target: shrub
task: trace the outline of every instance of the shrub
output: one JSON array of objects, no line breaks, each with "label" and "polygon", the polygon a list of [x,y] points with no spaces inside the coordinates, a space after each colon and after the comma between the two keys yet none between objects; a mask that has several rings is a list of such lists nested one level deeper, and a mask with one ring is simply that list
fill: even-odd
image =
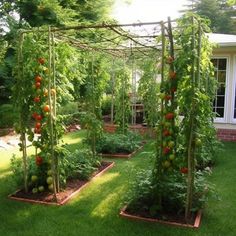
[{"label": "shrub", "polygon": [[60,107],[58,111],[58,114],[63,115],[73,114],[77,112],[78,112],[78,106],[77,102],[70,102]]},{"label": "shrub", "polygon": [[100,166],[100,158],[98,157],[93,158],[92,151],[86,148],[82,148],[84,149],[78,149],[71,153],[63,159],[61,168],[62,167],[64,169],[66,178],[78,178],[82,180],[86,180],[90,178],[91,174]]},{"label": "shrub", "polygon": [[[174,214],[183,214],[185,209],[187,189],[186,174],[183,174],[178,171],[172,171],[167,174],[162,181],[158,186],[159,189],[162,193],[162,197],[161,204],[159,204],[157,194],[154,189],[157,189],[156,182],[153,178],[153,170],[143,170],[138,172],[137,172],[135,180],[131,182],[129,190],[125,201],[128,206],[127,210],[132,213],[142,212],[148,216],[152,216],[155,217],[162,212]],[[195,175],[194,194],[193,196],[194,200],[194,204],[191,210],[192,212],[196,212],[197,210],[202,209],[208,198],[210,194],[214,193],[214,187],[206,181],[206,176],[210,173],[207,171],[197,171]]]},{"label": "shrub", "polygon": [[140,146],[141,142],[141,137],[137,134],[133,132],[128,132],[126,135],[118,133],[110,134],[112,133],[105,133],[98,141],[97,139],[96,147],[96,151],[99,153],[109,154],[118,153],[131,153]]},{"label": "shrub", "polygon": [[[43,163],[40,167],[35,164],[35,156],[31,155],[33,156],[29,156],[27,166],[28,164],[28,170],[29,190],[30,190],[35,187],[42,186],[46,186],[47,170],[51,168],[47,162],[43,162]],[[24,180],[22,160],[21,158],[17,158],[14,154],[11,159],[11,169],[13,173],[12,179],[13,178],[19,188],[23,187]],[[33,176],[37,176],[37,181],[32,181],[31,178]]]},{"label": "shrub", "polygon": [[60,107],[58,111],[58,116],[66,126],[73,124],[78,124],[81,115],[79,111],[78,110],[78,106],[77,102],[70,102]]},{"label": "shrub", "polygon": [[[75,150],[74,152],[70,152],[64,147],[60,147],[55,150],[55,154],[58,155],[59,161],[60,183],[62,188],[65,187],[66,181],[70,178],[78,178],[82,180],[86,180],[90,178],[91,174],[101,165],[100,158],[98,157],[92,158],[92,152],[88,149],[84,148],[79,150]],[[50,162],[48,159],[47,155],[43,154],[43,162],[40,166],[36,165],[35,160],[35,156],[33,155],[28,157],[28,170],[29,190],[43,186],[47,189],[49,184],[47,182],[47,178],[52,176]],[[21,158],[17,158],[14,154],[11,159],[11,169],[13,173],[12,178],[19,188],[23,187],[24,180],[22,160]],[[37,177],[37,181],[32,181],[32,176]]]}]

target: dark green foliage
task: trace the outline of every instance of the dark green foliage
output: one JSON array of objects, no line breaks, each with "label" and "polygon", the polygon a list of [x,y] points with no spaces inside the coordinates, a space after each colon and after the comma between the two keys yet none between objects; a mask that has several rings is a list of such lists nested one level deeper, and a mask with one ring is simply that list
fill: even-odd
[{"label": "dark green foliage", "polygon": [[102,100],[101,108],[102,110],[102,115],[110,115],[111,113],[111,107],[112,99],[110,95],[107,95],[103,97]]},{"label": "dark green foliage", "polygon": [[[82,180],[86,180],[90,178],[92,173],[101,165],[101,161],[98,156],[92,157],[92,152],[88,149],[84,148],[80,149],[70,152],[66,149],[62,147],[58,147],[55,152],[59,159],[60,172],[60,176],[61,186],[64,187],[68,178],[78,178]],[[35,158],[33,155],[28,158],[28,173],[29,185],[30,189],[41,186],[45,186],[47,189],[47,177],[51,176],[48,171],[51,171],[51,167],[47,160],[47,154],[39,154],[43,157],[43,161],[42,165],[38,166],[36,165]],[[22,160],[17,158],[14,154],[11,160],[11,169],[14,175],[12,176],[18,187],[22,187],[24,175],[23,177],[23,171]],[[37,176],[37,181],[33,182],[32,183],[31,176]]]},{"label": "dark green foliage", "polygon": [[[162,180],[158,186],[155,186],[156,183],[153,180],[153,175],[152,170],[148,169],[137,172],[135,181],[131,182],[128,194],[125,198],[126,203],[129,203],[128,211],[132,213],[137,213],[137,209],[144,216],[150,216],[160,218],[160,215],[165,215],[172,214],[181,215],[183,216],[185,207],[187,183],[186,180],[186,175],[181,173],[180,171],[169,172]],[[195,187],[193,196],[194,200],[194,204],[191,210],[193,212],[197,211],[198,209],[202,209],[210,196],[215,196],[214,186],[207,181],[206,178],[210,173],[209,171],[199,172],[201,171],[195,173]],[[158,187],[162,193],[162,205],[160,205],[155,197],[155,189]],[[166,220],[165,218],[162,219]]]},{"label": "dark green foliage", "polygon": [[123,68],[120,68],[116,73],[116,80],[115,84],[116,88],[115,95],[115,122],[118,126],[118,130],[124,134],[127,132],[128,128],[128,124],[131,113],[130,100],[129,94],[128,94],[130,87],[130,73],[128,69],[128,68],[123,65]]},{"label": "dark green foliage", "polygon": [[137,134],[133,132],[129,132],[125,135],[120,133],[109,134],[111,133],[104,133],[101,138],[97,140],[96,147],[96,151],[99,153],[108,154],[121,153],[125,153],[129,154],[131,153],[139,147],[140,147],[141,143],[141,137]]},{"label": "dark green foliage", "polygon": [[[50,167],[48,164],[49,163],[44,162],[40,167],[36,165],[35,160],[35,156],[31,156],[27,159],[28,171],[29,189],[32,190],[32,188],[40,186],[46,186],[47,184],[46,182],[47,174],[46,174]],[[13,179],[16,183],[19,188],[21,188],[23,187],[24,179],[23,169],[22,160],[18,159],[14,154],[11,159],[11,170],[13,173],[12,177]],[[33,182],[32,183],[31,177],[33,176],[37,176],[37,181]]]},{"label": "dark green foliage", "polygon": [[68,178],[78,178],[82,180],[86,180],[90,178],[92,173],[100,166],[100,158],[96,156],[95,157],[94,159],[93,154],[89,149],[82,148],[84,149],[77,149],[73,152],[72,152],[64,158],[61,164],[61,168],[65,171],[66,180]]},{"label": "dark green foliage", "polygon": [[142,63],[141,67],[143,71],[142,76],[139,82],[138,93],[144,105],[145,113],[144,111],[145,117],[145,122],[146,122],[148,126],[153,127],[155,126],[158,120],[158,112],[160,109],[159,91],[160,81],[157,81],[157,74],[161,74],[156,65],[157,63],[156,59],[157,55],[153,54],[155,55],[150,55],[150,58],[146,59],[143,63],[143,60]]},{"label": "dark green foliage", "polygon": [[236,12],[235,7],[235,2],[232,2],[224,0],[189,0],[190,4],[187,6],[189,10],[194,12],[201,16],[202,17],[207,19],[211,22],[209,23],[211,29],[214,33],[218,33],[235,34],[236,32],[236,24],[235,19],[231,18],[231,17],[235,16]]},{"label": "dark green foliage", "polygon": [[13,127],[13,125],[16,121],[17,120],[19,115],[15,110],[11,104],[3,104],[5,105],[0,105],[0,128],[6,128]]}]

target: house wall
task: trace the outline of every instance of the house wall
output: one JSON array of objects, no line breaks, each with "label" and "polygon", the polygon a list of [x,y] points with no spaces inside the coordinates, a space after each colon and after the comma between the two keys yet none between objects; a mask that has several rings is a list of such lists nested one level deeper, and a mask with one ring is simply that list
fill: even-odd
[{"label": "house wall", "polygon": [[215,122],[215,126],[217,129],[217,133],[219,138],[226,141],[235,141],[236,143],[236,119],[233,118],[234,106],[235,97],[236,77],[236,47],[220,47],[213,50],[213,58],[222,57],[227,57],[229,61],[228,62],[228,66],[226,88],[225,118],[222,120],[216,119]]}]

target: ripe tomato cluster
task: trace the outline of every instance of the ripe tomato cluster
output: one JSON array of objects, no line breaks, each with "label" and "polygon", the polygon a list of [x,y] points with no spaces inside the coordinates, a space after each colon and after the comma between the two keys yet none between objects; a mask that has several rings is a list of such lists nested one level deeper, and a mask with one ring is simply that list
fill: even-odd
[{"label": "ripe tomato cluster", "polygon": [[[41,65],[45,64],[45,59],[43,58],[38,58],[37,61],[39,65],[38,68],[37,73],[34,78],[33,91],[34,96],[33,101],[34,101],[33,105],[32,110],[33,111],[32,116],[34,120],[34,133],[38,135],[38,138],[40,138],[42,134],[44,127],[46,127],[46,121],[47,113],[50,112],[50,108],[47,104],[47,88],[46,90],[47,83],[45,78],[44,80],[44,74],[45,70],[43,66]],[[43,160],[42,156],[38,155],[35,158],[35,162],[38,166],[42,165],[43,161]]]},{"label": "ripe tomato cluster", "polygon": [[162,144],[161,142],[162,149],[162,153],[163,157],[162,162],[162,166],[164,170],[170,170],[173,168],[173,164],[175,161],[176,153],[176,149],[175,136],[174,134],[176,129],[175,124],[175,116],[176,118],[175,111],[175,105],[174,103],[175,95],[177,91],[177,74],[175,70],[174,69],[174,59],[172,56],[168,56],[167,58],[166,56],[166,64],[168,65],[169,69],[168,79],[165,80],[161,86],[161,90],[160,97],[162,101],[163,106],[163,110],[162,114],[163,114],[161,125],[162,129]]}]

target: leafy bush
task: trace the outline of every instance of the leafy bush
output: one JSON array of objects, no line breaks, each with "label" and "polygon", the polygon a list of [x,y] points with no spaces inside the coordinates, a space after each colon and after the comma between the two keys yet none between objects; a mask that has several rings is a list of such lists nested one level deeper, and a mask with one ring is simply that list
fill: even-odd
[{"label": "leafy bush", "polygon": [[73,114],[77,112],[78,112],[78,103],[76,102],[70,102],[66,104],[61,106],[58,111],[58,114],[63,115]]},{"label": "leafy bush", "polygon": [[[31,189],[34,187],[42,186],[46,186],[47,170],[51,169],[50,168],[50,164],[49,166],[48,162],[43,162],[43,163],[40,167],[35,164],[35,156],[31,155],[33,156],[29,156],[27,166],[28,164],[28,175],[29,185],[29,189]],[[13,177],[13,179],[16,183],[18,187],[23,187],[24,180],[23,169],[22,159],[21,158],[17,158],[14,154],[11,159],[11,169],[13,173],[12,179]],[[32,176],[37,176],[37,181],[35,181],[35,182],[31,180]]]},{"label": "leafy bush", "polygon": [[70,102],[64,105],[59,108],[58,113],[60,118],[64,124],[65,125],[78,124],[81,115],[79,111],[78,110],[78,103],[76,102]]},{"label": "leafy bush", "polygon": [[[59,165],[60,183],[62,188],[65,187],[66,181],[70,178],[78,178],[82,180],[87,180],[91,175],[101,164],[100,157],[92,158],[92,152],[88,149],[84,148],[73,152],[69,152],[65,147],[60,147],[55,149],[55,153],[58,157],[60,161]],[[47,178],[52,176],[50,161],[44,153],[43,158],[43,162],[40,166],[36,165],[35,160],[35,155],[29,156],[27,165],[28,165],[28,181],[29,190],[43,186],[47,189],[51,185],[47,183]],[[15,182],[19,188],[23,188],[24,180],[22,158],[17,158],[14,154],[11,159],[11,169],[13,173],[12,177]],[[34,181],[32,180],[32,176],[37,179]]]},{"label": "leafy bush", "polygon": [[62,165],[61,167],[63,168],[65,172],[66,178],[78,178],[82,180],[86,180],[90,178],[91,174],[100,166],[100,159],[99,157],[93,158],[92,152],[88,149],[84,148],[82,149],[78,149],[71,153],[63,159]]},{"label": "leafy bush", "polygon": [[96,151],[99,153],[109,154],[118,153],[131,153],[140,146],[141,142],[141,137],[137,134],[133,132],[128,132],[126,135],[118,133],[111,134],[109,133],[105,133],[98,141],[97,139],[96,147]]},{"label": "leafy bush", "polygon": [[1,116],[0,123],[0,128],[6,128],[13,127],[13,125],[16,121],[18,117],[18,113],[15,112],[13,106],[14,105],[8,104],[4,104],[0,106],[0,118]]},{"label": "leafy bush", "polygon": [[[183,214],[185,208],[186,200],[187,189],[186,174],[183,174],[178,171],[172,171],[167,174],[158,186],[159,190],[163,192],[162,193],[161,205],[158,200],[158,196],[155,190],[157,189],[157,182],[153,178],[153,170],[142,170],[137,173],[134,181],[130,185],[129,191],[125,200],[128,205],[127,209],[130,213],[134,213],[141,212],[147,216],[155,217],[162,212],[166,213]],[[192,212],[202,209],[208,198],[210,194],[214,193],[214,187],[206,181],[206,176],[210,173],[206,170],[202,172],[198,171],[195,175],[195,186],[193,198],[194,199],[193,204]]]}]

